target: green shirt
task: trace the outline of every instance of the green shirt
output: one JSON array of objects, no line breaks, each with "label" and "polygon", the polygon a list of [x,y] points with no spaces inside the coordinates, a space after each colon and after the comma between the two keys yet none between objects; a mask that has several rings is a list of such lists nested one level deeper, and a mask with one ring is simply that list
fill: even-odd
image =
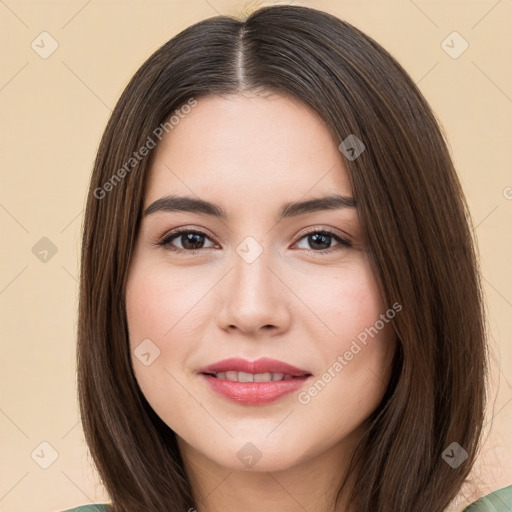
[{"label": "green shirt", "polygon": [[512,512],[512,484],[510,486],[500,489],[481,498],[472,504],[465,508],[463,512]]},{"label": "green shirt", "polygon": [[[464,509],[463,512],[512,512],[512,484],[510,486],[500,489],[481,498]],[[109,512],[108,504],[95,504],[91,505],[85,505],[64,511],[62,512]]]}]

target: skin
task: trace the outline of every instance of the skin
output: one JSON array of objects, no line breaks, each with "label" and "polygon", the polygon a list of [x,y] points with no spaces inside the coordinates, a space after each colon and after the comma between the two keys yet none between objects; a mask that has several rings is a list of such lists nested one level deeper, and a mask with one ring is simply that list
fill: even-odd
[{"label": "skin", "polygon": [[[268,356],[310,371],[315,382],[350,348],[352,341],[392,306],[384,304],[362,238],[357,208],[323,210],[275,222],[276,214],[285,202],[304,200],[335,193],[352,197],[352,189],[338,143],[315,112],[296,99],[278,95],[257,96],[247,94],[228,97],[205,96],[163,139],[156,149],[147,182],[143,209],[167,194],[187,195],[219,203],[231,217],[226,221],[200,213],[159,211],[142,219],[126,287],[126,308],[134,372],[142,392],[159,417],[176,433],[186,469],[199,500],[198,512],[234,510],[265,511],[331,511],[330,503],[360,433],[362,422],[378,407],[388,382],[396,338],[389,322],[307,404],[299,403],[296,391],[270,404],[255,406],[236,404],[213,392],[196,372],[201,367],[232,356],[252,360]],[[205,231],[196,254],[177,253],[155,244],[177,227]],[[264,251],[250,264],[240,257],[235,249],[250,235]],[[144,339],[149,339],[161,352],[147,367],[132,352]],[[249,441],[261,452],[260,461],[247,468],[236,455]],[[326,229],[352,242],[348,248],[333,238],[316,247],[307,235]],[[177,236],[169,245],[191,251],[185,236]]]}]

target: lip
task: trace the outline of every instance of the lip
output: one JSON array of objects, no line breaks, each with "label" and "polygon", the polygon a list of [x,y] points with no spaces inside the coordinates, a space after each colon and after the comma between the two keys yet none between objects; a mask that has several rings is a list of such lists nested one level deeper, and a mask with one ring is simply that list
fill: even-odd
[{"label": "lip", "polygon": [[306,370],[301,369],[281,361],[269,358],[261,358],[252,362],[241,358],[229,358],[217,362],[198,370],[198,373],[216,373],[228,371],[234,371],[252,373],[264,373],[268,372],[277,373],[281,373],[295,377],[300,377],[311,374]]},{"label": "lip", "polygon": [[[291,393],[298,391],[312,375],[307,371],[275,359],[263,358],[251,362],[240,358],[229,358],[197,370],[200,376],[212,390],[229,400],[244,405],[263,405],[274,402]],[[226,371],[234,371],[252,373],[281,373],[294,377],[287,380],[263,382],[238,382],[217,378],[210,374]]]}]

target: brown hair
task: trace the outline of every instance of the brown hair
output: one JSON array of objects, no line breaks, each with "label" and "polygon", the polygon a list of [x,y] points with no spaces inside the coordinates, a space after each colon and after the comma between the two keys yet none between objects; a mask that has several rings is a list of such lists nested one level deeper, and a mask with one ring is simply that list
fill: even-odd
[{"label": "brown hair", "polygon": [[[356,159],[345,159],[372,263],[386,305],[398,302],[404,308],[393,320],[398,340],[392,375],[382,402],[365,423],[364,433],[352,458],[351,471],[358,476],[350,494],[354,512],[442,512],[456,495],[469,474],[477,454],[484,415],[487,366],[485,319],[481,287],[469,212],[441,129],[424,97],[401,65],[379,44],[353,26],[325,12],[306,7],[274,6],[257,9],[243,21],[227,16],[216,16],[188,27],[157,50],[134,75],[118,101],[102,137],[92,173],[83,228],[78,331],[78,393],[84,432],[94,461],[116,512],[148,510],[155,512],[184,511],[197,506],[177,445],[175,434],[153,411],[138,388],[131,365],[124,300],[125,282],[140,223],[146,177],[154,152],[134,163],[133,158],[177,108],[202,95],[268,91],[297,97],[318,112],[340,143],[354,133],[367,149]],[[468,453],[468,459],[455,469],[443,459],[443,452],[455,441]]]}]

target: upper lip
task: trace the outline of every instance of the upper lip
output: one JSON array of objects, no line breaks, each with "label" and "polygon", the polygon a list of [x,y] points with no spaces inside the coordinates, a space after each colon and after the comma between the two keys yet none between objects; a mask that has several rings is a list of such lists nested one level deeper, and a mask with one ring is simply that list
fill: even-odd
[{"label": "upper lip", "polygon": [[307,371],[296,367],[284,362],[270,358],[261,358],[254,361],[250,361],[240,358],[228,358],[199,369],[197,373],[216,373],[230,371],[236,371],[256,374],[261,373],[280,373],[297,377],[301,376],[312,375]]}]

